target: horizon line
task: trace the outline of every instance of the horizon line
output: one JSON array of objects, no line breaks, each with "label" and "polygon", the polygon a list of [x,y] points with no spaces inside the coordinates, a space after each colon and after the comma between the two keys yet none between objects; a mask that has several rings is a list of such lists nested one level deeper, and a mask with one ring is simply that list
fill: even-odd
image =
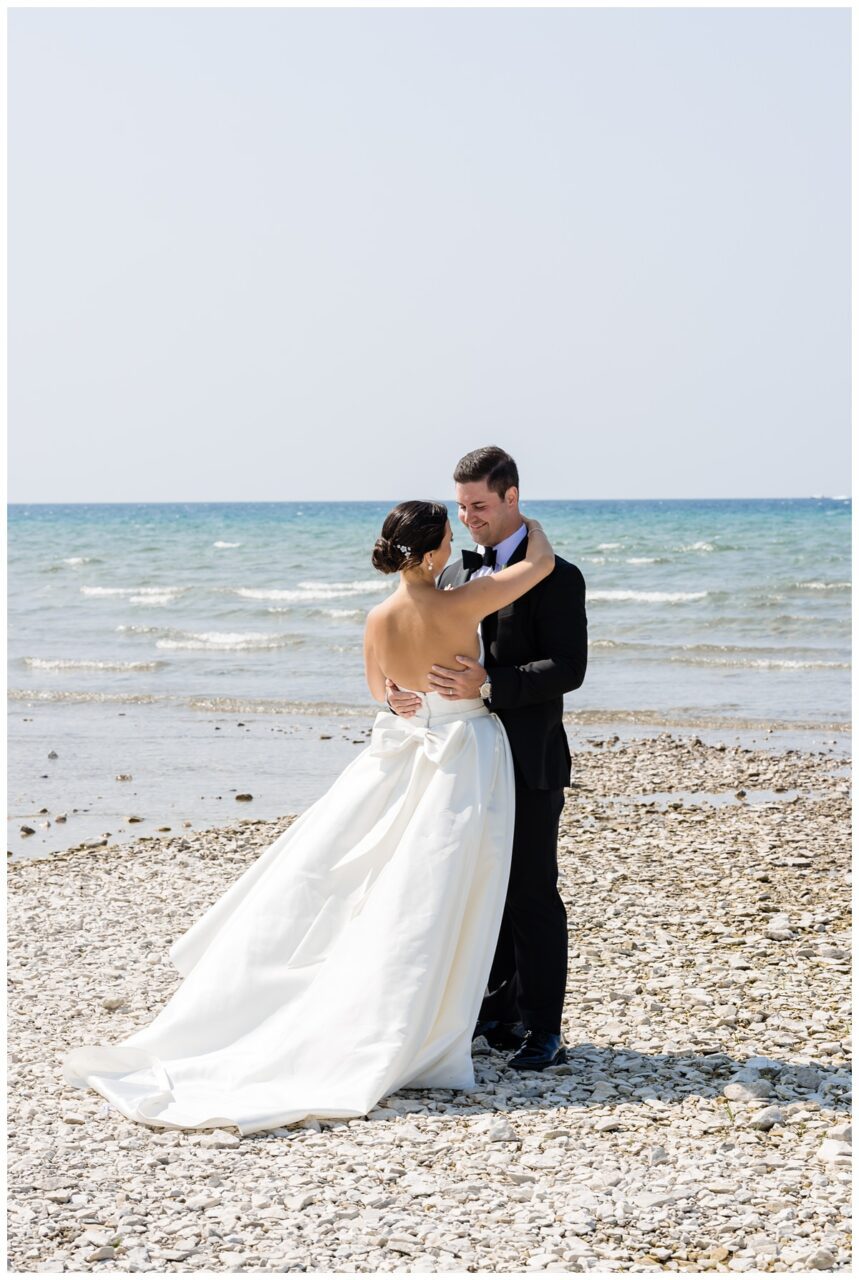
[{"label": "horizon line", "polygon": [[[181,499],[159,500],[66,500],[6,501],[7,508],[18,506],[105,506],[236,505],[328,505],[335,503],[346,505],[376,505],[405,499],[392,500],[388,498],[354,499],[330,498],[308,499]],[[745,495],[710,497],[692,497],[615,498],[611,497],[589,498],[529,498],[521,504],[540,502],[722,502],[745,501],[852,501],[852,494],[827,495],[815,494],[811,495],[773,495],[767,496]],[[455,504],[457,499],[435,499]]]}]

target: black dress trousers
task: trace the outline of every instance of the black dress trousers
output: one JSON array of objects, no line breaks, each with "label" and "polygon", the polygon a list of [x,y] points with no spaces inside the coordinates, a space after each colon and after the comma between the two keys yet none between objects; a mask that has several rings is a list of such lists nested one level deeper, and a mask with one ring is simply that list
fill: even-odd
[{"label": "black dress trousers", "polygon": [[523,1022],[530,1029],[560,1033],[567,974],[568,941],[566,909],[558,889],[557,845],[559,822],[564,805],[565,789],[537,790],[526,787],[514,761],[516,780],[516,812],[508,892],[486,994],[481,1005],[480,1019]]}]

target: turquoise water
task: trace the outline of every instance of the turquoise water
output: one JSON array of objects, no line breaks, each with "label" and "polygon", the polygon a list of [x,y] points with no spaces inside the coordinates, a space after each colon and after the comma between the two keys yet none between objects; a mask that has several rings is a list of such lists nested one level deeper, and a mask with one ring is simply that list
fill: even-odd
[{"label": "turquoise water", "polygon": [[[83,782],[110,771],[102,756],[116,746],[120,716],[143,724],[159,745],[162,785],[205,792],[198,784],[222,749],[195,737],[193,759],[187,755],[190,727],[216,715],[271,717],[279,738],[328,716],[365,724],[375,711],[363,682],[361,639],[365,612],[396,584],[372,570],[369,553],[391,503],[334,503],[11,505],[8,514],[8,677],[11,739],[10,804],[20,815],[37,799],[31,742],[78,738],[77,775]],[[558,553],[579,566],[587,582],[590,652],[586,683],[565,700],[579,726],[607,723],[790,728],[823,732],[848,725],[850,688],[850,502],[846,497],[778,500],[533,502],[525,509],[542,520]],[[288,757],[290,779],[277,812],[284,812],[308,769],[318,784],[330,773],[326,746],[305,744]],[[451,506],[456,552],[471,545]]]},{"label": "turquoise water", "polygon": [[[389,503],[277,504],[11,506],[9,514],[9,696],[184,699],[191,703],[222,698],[367,705],[360,652],[365,611],[396,584],[373,571],[368,555]],[[578,565],[586,578],[591,650],[587,683],[567,699],[570,710],[657,710],[669,716],[726,716],[809,723],[844,721],[848,714],[850,650],[850,503],[844,499],[788,501],[532,503],[560,554]],[[454,518],[455,549],[472,545]]]}]

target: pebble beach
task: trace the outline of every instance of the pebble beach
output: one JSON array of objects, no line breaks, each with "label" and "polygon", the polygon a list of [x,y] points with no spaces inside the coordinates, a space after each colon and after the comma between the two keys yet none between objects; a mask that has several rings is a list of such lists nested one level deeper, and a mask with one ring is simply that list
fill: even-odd
[{"label": "pebble beach", "polygon": [[576,748],[560,843],[561,887],[568,909],[570,953],[565,1026],[569,1063],[551,1071],[518,1075],[483,1041],[476,1041],[474,1090],[401,1091],[357,1121],[324,1121],[242,1137],[234,1130],[170,1131],[129,1122],[94,1092],[69,1088],[59,1064],[73,1044],[117,1041],[150,1020],[182,981],[167,959],[168,946],[293,820],[245,818],[217,829],[138,838],[122,845],[68,850],[8,864],[9,1002],[8,1268],[13,1271],[417,1271],[522,1272],[850,1270],[850,782],[845,758],[820,751],[750,748],[666,733],[651,738],[592,738]]}]

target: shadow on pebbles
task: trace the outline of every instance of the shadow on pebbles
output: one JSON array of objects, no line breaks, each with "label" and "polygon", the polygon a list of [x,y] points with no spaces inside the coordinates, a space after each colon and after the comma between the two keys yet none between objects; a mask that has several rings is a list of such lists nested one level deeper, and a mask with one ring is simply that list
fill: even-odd
[{"label": "shadow on pebbles", "polygon": [[180,981],[166,956],[169,945],[283,829],[290,819],[241,822],[224,829],[9,864],[9,1269],[16,1271],[702,1271],[848,1270],[851,1130],[849,1124],[849,781],[830,756],[706,745],[666,734],[641,741],[580,739],[560,839],[560,884],[568,910],[570,954],[565,1026],[570,1062],[550,1072],[517,1076],[484,1041],[476,1042],[474,1091],[410,1091],[386,1098],[366,1119],[299,1126],[240,1138],[235,1131],[164,1131],[130,1123],[100,1098],[65,1086],[58,1063],[74,1043],[120,1039],[151,1019]]}]

